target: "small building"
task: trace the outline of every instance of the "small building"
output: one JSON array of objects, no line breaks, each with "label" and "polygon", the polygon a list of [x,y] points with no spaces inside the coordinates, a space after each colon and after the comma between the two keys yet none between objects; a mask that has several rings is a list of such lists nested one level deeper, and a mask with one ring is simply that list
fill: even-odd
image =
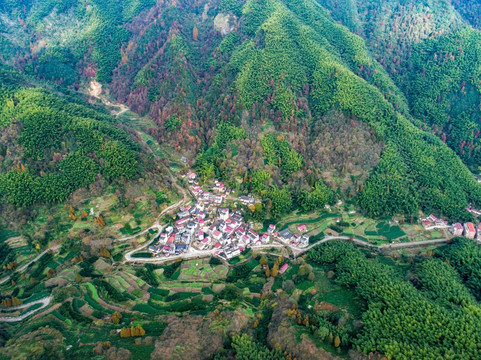
[{"label": "small building", "polygon": [[177,228],[184,226],[185,224],[189,222],[189,218],[182,218],[178,220],[177,220],[175,224]]},{"label": "small building", "polygon": [[425,221],[423,222],[422,223],[422,224],[425,230],[429,230],[427,229],[432,226],[432,225],[431,221]]},{"label": "small building", "polygon": [[307,232],[307,225],[305,224],[301,224],[297,226],[298,231],[302,233],[305,232]]},{"label": "small building", "polygon": [[187,245],[185,244],[176,244],[175,247],[175,254],[178,255],[185,252],[187,249]]},{"label": "small building", "polygon": [[229,217],[229,209],[227,208],[220,208],[218,212],[218,215],[220,219],[226,221]]},{"label": "small building", "polygon": [[464,224],[464,235],[465,237],[470,239],[474,239],[475,235],[476,235],[476,231],[473,223],[469,222]]},{"label": "small building", "polygon": [[274,224],[270,224],[268,228],[268,233],[269,235],[273,235],[276,230],[276,226]]},{"label": "small building", "polygon": [[291,244],[296,245],[298,245],[300,243],[301,235],[302,234],[296,233],[291,239]]},{"label": "small building", "polygon": [[222,238],[222,233],[220,231],[216,230],[212,233],[212,237],[216,240],[218,241],[219,240]]},{"label": "small building", "polygon": [[244,234],[245,236],[245,232],[243,228],[244,227],[238,227],[235,231],[235,233],[236,237],[240,239]]},{"label": "small building", "polygon": [[265,244],[269,243],[270,239],[270,235],[268,233],[264,233],[261,238],[261,242],[264,244]]},{"label": "small building", "polygon": [[230,235],[234,232],[234,229],[230,226],[226,226],[224,230],[225,233],[227,233],[225,234],[229,236]]},{"label": "small building", "polygon": [[463,226],[459,223],[457,223],[453,225],[451,229],[451,233],[455,236],[462,236],[463,234]]},{"label": "small building", "polygon": [[189,183],[193,183],[197,176],[196,173],[192,172],[190,173],[189,173],[188,177],[188,181]]},{"label": "small building", "polygon": [[254,205],[255,204],[255,200],[253,196],[250,194],[246,195],[242,195],[239,197],[239,201],[244,205],[246,206],[250,205]]},{"label": "small building", "polygon": [[167,240],[169,236],[168,237],[168,233],[161,233],[159,237],[159,241],[165,243]]},{"label": "small building", "polygon": [[162,251],[162,247],[158,245],[151,245],[153,246],[149,246],[149,252],[150,252],[156,255],[160,253]]},{"label": "small building", "polygon": [[306,235],[302,235],[300,239],[300,245],[304,246],[304,247],[309,245],[309,241],[310,237]]},{"label": "small building", "polygon": [[250,238],[246,235],[242,235],[238,240],[238,244],[244,246],[248,245],[250,242]]},{"label": "small building", "polygon": [[283,264],[279,269],[279,273],[281,274],[285,273],[289,266],[287,263]]},{"label": "small building", "polygon": [[170,245],[164,245],[162,249],[164,253],[164,254],[168,254],[170,250]]},{"label": "small building", "polygon": [[248,231],[248,235],[251,240],[251,242],[255,242],[259,239],[259,235],[253,230],[251,229]]},{"label": "small building", "polygon": [[279,240],[285,242],[285,243],[289,243],[291,239],[294,235],[287,229],[283,229],[285,230],[280,231],[278,235]]}]

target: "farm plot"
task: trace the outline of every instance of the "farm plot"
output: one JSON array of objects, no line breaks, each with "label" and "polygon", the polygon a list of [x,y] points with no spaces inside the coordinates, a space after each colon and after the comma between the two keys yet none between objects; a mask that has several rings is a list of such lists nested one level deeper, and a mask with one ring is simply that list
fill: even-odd
[{"label": "farm plot", "polygon": [[375,237],[379,238],[380,237],[385,238],[390,241],[401,238],[407,234],[397,225],[393,225],[388,222],[382,221],[375,225],[373,221],[366,227],[364,232],[366,236],[371,237]]},{"label": "farm plot", "polygon": [[206,280],[211,281],[219,279],[225,278],[228,270],[226,266],[222,265],[216,266],[211,266],[209,263],[209,259],[203,259],[197,260],[187,261],[182,264],[180,273],[179,280],[190,281]]}]

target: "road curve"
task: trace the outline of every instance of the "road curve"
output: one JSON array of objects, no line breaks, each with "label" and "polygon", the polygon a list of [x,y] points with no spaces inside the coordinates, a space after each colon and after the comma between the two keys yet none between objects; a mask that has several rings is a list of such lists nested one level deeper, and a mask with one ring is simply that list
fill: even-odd
[{"label": "road curve", "polygon": [[[58,245],[47,249],[41,253],[27,264],[15,270],[13,273],[20,272],[24,271],[29,265],[37,261],[45,254],[50,251],[54,251],[58,250],[61,246],[62,245]],[[0,285],[4,283],[10,279],[11,275],[8,276],[0,280]]]},{"label": "road curve", "polygon": [[[135,258],[133,261],[131,255],[145,248],[151,244],[151,241],[147,241],[146,244],[145,244],[138,248],[134,249],[130,251],[124,255],[125,260],[124,263],[126,262],[135,261]],[[163,227],[158,225],[157,224],[158,233],[160,233],[163,229]]]},{"label": "road curve", "polygon": [[131,236],[118,239],[117,239],[112,242],[121,242],[131,240],[142,235],[143,235],[152,229],[156,229],[160,232],[162,231],[163,227],[162,225],[159,225],[160,218],[165,214],[174,209],[184,204],[186,200],[185,196],[183,199],[178,202],[174,204],[173,204],[162,211],[158,216],[155,223],[150,227],[139,233]]},{"label": "road curve", "polygon": [[21,321],[33,314],[47,307],[50,303],[52,299],[52,295],[44,298],[32,302],[8,308],[2,310],[6,311],[15,310],[26,308],[36,304],[42,304],[42,306],[38,308],[16,317],[0,317],[0,322],[16,322]]}]

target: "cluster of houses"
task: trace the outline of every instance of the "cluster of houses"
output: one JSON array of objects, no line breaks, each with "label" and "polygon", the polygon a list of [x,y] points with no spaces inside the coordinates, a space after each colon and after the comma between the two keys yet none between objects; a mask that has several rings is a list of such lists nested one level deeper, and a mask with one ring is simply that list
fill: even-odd
[{"label": "cluster of houses", "polygon": [[481,224],[479,224],[476,228],[475,226],[472,222],[468,222],[463,224],[459,223],[454,224],[451,228],[451,233],[455,236],[463,236],[470,239],[474,239],[481,240]]},{"label": "cluster of houses", "polygon": [[440,218],[439,218],[432,214],[425,218],[420,218],[420,220],[425,230],[439,229],[448,228],[450,227],[449,222]]},{"label": "cluster of houses", "polygon": [[[463,236],[470,239],[474,239],[481,240],[481,223],[476,227],[472,222],[468,222],[463,224],[457,223],[451,225],[446,221],[435,216],[436,215],[431,214],[426,218],[421,218],[422,223],[423,227],[427,230],[438,229],[449,229],[449,230],[453,236]],[[467,211],[472,213],[477,216],[481,215],[481,211],[473,208],[466,208]]]},{"label": "cluster of houses", "polygon": [[302,235],[300,234],[307,231],[307,226],[304,224],[302,224],[297,227],[298,233],[293,233],[287,229],[280,231],[277,235],[277,240],[285,244],[290,245],[297,247],[305,247],[309,245],[309,236],[304,234]]},{"label": "cluster of houses", "polygon": [[[275,226],[271,224],[268,228],[267,232],[261,235],[252,229],[252,224],[246,223],[240,210],[232,211],[222,205],[226,197],[230,192],[223,183],[216,181],[214,185],[210,187],[209,191],[204,191],[199,185],[195,173],[189,173],[187,177],[190,189],[195,199],[194,204],[181,207],[177,214],[177,219],[173,225],[168,227],[160,234],[158,243],[149,247],[149,251],[157,256],[181,255],[191,249],[196,250],[216,250],[216,255],[228,259],[240,255],[244,248],[270,244],[273,240],[299,247],[303,247],[309,245],[309,236],[300,234],[308,231],[306,225],[298,225],[299,233],[295,234],[286,229],[278,233]],[[256,199],[251,195],[238,197],[241,203],[247,206],[255,203]]]}]

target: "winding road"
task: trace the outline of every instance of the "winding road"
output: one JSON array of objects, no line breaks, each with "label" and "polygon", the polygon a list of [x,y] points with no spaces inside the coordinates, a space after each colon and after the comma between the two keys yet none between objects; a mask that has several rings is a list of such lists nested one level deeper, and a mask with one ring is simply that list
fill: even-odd
[{"label": "winding road", "polygon": [[42,304],[42,306],[16,317],[0,317],[0,322],[16,322],[24,320],[24,319],[33,314],[47,307],[50,303],[52,299],[52,295],[44,298],[28,303],[3,309],[1,310],[4,311],[19,310],[21,309],[28,308],[36,304]]},{"label": "winding road", "polygon": [[[21,267],[15,270],[13,273],[20,272],[24,271],[28,266],[37,261],[45,254],[50,251],[53,251],[51,252],[58,250],[61,246],[62,245],[57,245],[47,249],[41,253],[36,257],[28,263]],[[0,280],[0,285],[4,283],[10,279],[11,277],[11,275],[8,276]]]},{"label": "winding road", "polygon": [[[217,249],[207,250],[202,251],[193,249],[188,253],[179,255],[161,258],[132,258],[132,254],[139,251],[147,246],[148,244],[131,251],[126,254],[124,263],[130,262],[133,263],[142,263],[161,264],[165,262],[182,259],[194,259],[208,257],[215,255]],[[423,241],[396,244],[374,245],[362,240],[354,238],[352,242],[357,245],[368,247],[380,251],[385,249],[389,250],[394,249],[413,247],[420,247],[439,244],[442,243],[447,243],[447,239],[438,239]],[[330,241],[339,240],[349,241],[352,239],[347,236],[331,236],[327,235],[322,239],[307,247],[301,248],[290,245],[282,244],[273,244],[253,246],[249,248],[256,250],[272,248],[287,248],[291,249],[296,257],[320,244]]]}]

